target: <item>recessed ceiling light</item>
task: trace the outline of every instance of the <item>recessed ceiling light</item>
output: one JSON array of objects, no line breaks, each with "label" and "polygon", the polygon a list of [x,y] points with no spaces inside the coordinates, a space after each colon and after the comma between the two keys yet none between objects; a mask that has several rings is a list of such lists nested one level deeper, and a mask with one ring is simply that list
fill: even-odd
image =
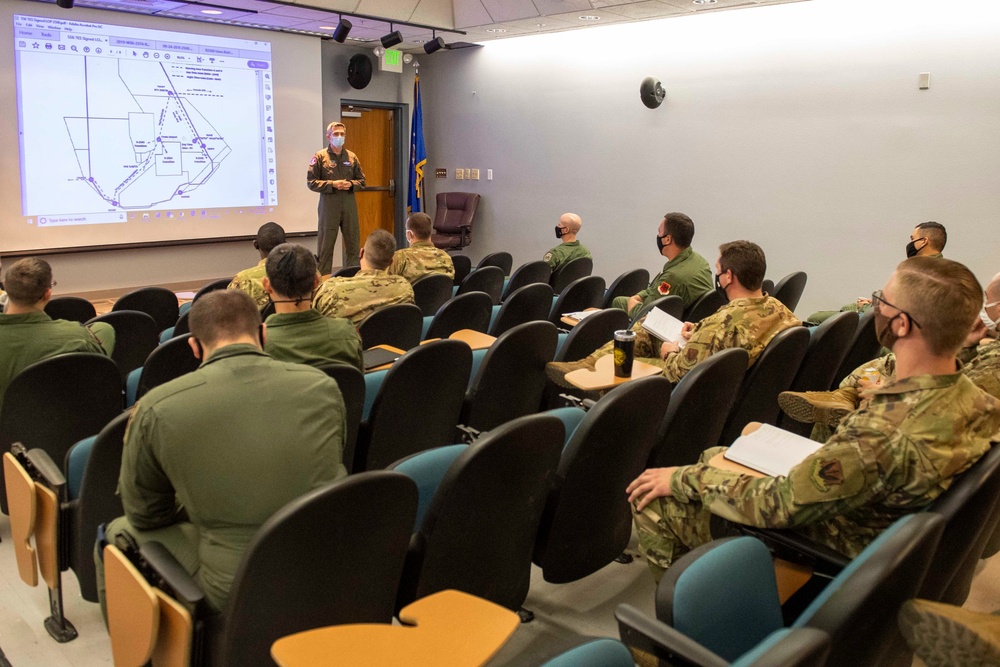
[{"label": "recessed ceiling light", "polygon": [[547,25],[544,23],[539,23],[535,25],[537,26],[536,27],[542,28],[540,27],[544,27]]},{"label": "recessed ceiling light", "polygon": [[692,0],[692,3],[698,5],[703,5],[716,4],[718,0]]},{"label": "recessed ceiling light", "polygon": [[595,21],[600,20],[601,17],[594,15],[583,15],[578,17],[580,20],[589,21]]},{"label": "recessed ceiling light", "polygon": [[222,11],[217,10],[213,9],[203,9],[205,10],[201,10],[201,13],[209,15],[221,15]]},{"label": "recessed ceiling light", "polygon": [[336,28],[335,26],[321,25],[317,27],[322,30],[335,30]]},{"label": "recessed ceiling light", "polygon": [[486,32],[495,33],[505,33],[507,29],[497,28],[490,28],[492,29],[487,29]]}]

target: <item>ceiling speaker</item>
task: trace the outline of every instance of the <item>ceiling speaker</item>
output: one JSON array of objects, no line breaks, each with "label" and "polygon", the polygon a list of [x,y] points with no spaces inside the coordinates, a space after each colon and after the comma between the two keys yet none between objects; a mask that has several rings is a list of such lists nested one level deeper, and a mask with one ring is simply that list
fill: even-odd
[{"label": "ceiling speaker", "polygon": [[364,89],[371,81],[373,70],[373,64],[370,58],[366,54],[358,53],[350,58],[348,70],[348,83],[355,89]]},{"label": "ceiling speaker", "polygon": [[640,86],[640,97],[642,102],[647,108],[654,109],[660,106],[665,96],[665,91],[660,82],[652,77],[646,77],[642,82]]}]

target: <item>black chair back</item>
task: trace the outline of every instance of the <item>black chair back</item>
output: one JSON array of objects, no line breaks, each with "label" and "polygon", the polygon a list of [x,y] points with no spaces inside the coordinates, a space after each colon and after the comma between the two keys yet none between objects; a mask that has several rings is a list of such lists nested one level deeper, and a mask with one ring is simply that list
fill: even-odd
[{"label": "black chair back", "polygon": [[534,562],[542,568],[545,581],[563,583],[580,579],[597,571],[617,558],[627,547],[632,531],[632,512],[623,489],[641,473],[655,442],[658,428],[670,399],[671,383],[660,375],[623,384],[598,401],[584,418],[565,446],[539,529],[534,549]]},{"label": "black chair back", "polygon": [[424,339],[446,338],[456,331],[464,329],[469,329],[484,333],[488,330],[492,312],[493,302],[489,295],[483,292],[470,292],[453,297],[441,306],[435,315]]},{"label": "black chair back", "polygon": [[131,292],[119,298],[113,305],[112,311],[136,311],[143,312],[151,316],[156,323],[157,331],[161,331],[174,325],[179,316],[179,306],[177,296],[170,290],[160,287],[146,287]]},{"label": "black chair back", "polygon": [[549,320],[558,327],[561,323],[561,318],[564,313],[583,311],[588,308],[597,308],[601,304],[605,290],[605,280],[599,276],[586,276],[578,279],[564,288],[555,301],[550,312]]},{"label": "black chair back", "polygon": [[423,314],[418,306],[411,304],[394,304],[377,309],[368,316],[359,324],[358,329],[364,350],[379,345],[388,345],[406,351],[420,344],[423,322]]},{"label": "black chair back", "polygon": [[666,467],[693,464],[697,462],[702,452],[716,445],[734,404],[749,363],[749,354],[743,348],[730,348],[716,353],[697,365],[677,383],[658,433],[656,445],[650,455],[648,467]]},{"label": "black chair back", "polygon": [[415,348],[401,358],[389,369],[375,398],[367,421],[363,423],[359,434],[354,467],[355,471],[380,469],[399,459],[430,448],[452,444],[469,381],[472,359],[471,348],[464,342],[448,339],[427,343]]},{"label": "black chair back", "polygon": [[481,431],[489,430],[518,417],[537,413],[546,384],[545,365],[553,359],[558,337],[555,326],[546,321],[536,321],[519,325],[502,334],[487,351],[465,399],[461,423]]},{"label": "black chair back", "polygon": [[648,270],[640,268],[627,271],[616,278],[607,289],[601,308],[610,308],[615,297],[630,297],[636,294],[645,288],[651,279]]},{"label": "black chair back", "polygon": [[505,277],[511,274],[513,263],[513,258],[510,252],[496,252],[487,255],[480,260],[476,267],[477,270],[486,267],[497,267],[501,269]]},{"label": "black chair back", "polygon": [[353,475],[312,492],[286,505],[263,525],[249,546],[233,580],[222,640],[223,664],[229,666],[271,664],[270,647],[280,637],[313,628],[352,623],[391,623],[395,598],[416,512],[417,492],[413,482],[400,473],[378,472]]},{"label": "black chair back", "polygon": [[772,279],[764,279],[762,286],[762,292],[767,295],[774,296],[775,285]]},{"label": "black chair back", "polygon": [[174,337],[190,333],[189,318],[190,310],[188,310],[179,317],[174,327],[173,335]]},{"label": "black chair back", "polygon": [[264,321],[271,315],[276,314],[276,307],[274,303],[269,299],[268,303],[261,309],[260,314],[261,320]]},{"label": "black chair back", "polygon": [[615,331],[629,328],[629,317],[622,309],[608,308],[588,316],[573,328],[556,354],[555,361],[575,361],[586,357],[613,339]]},{"label": "black chair back", "polygon": [[223,278],[209,283],[200,288],[195,294],[192,301],[195,302],[205,295],[211,292],[220,290],[227,289],[232,280],[231,278]]},{"label": "black chair back", "polygon": [[551,270],[547,262],[540,260],[536,260],[522,265],[515,270],[511,275],[503,291],[501,301],[505,301],[514,292],[524,286],[537,283],[541,283],[548,284],[551,276]]},{"label": "black chair back", "polygon": [[458,286],[471,271],[472,269],[471,259],[467,255],[450,254],[455,269],[454,286]]},{"label": "black chair back", "polygon": [[[44,450],[58,466],[63,464],[68,449],[81,439],[97,434],[123,409],[122,379],[115,362],[103,355],[92,353],[73,353],[56,356],[37,362],[23,369],[8,386],[0,414],[0,452],[8,452],[13,443],[20,442],[28,449],[39,448]],[[8,512],[4,481],[0,475],[0,511]]]},{"label": "black chair back", "polygon": [[53,297],[46,305],[44,311],[53,319],[59,319],[84,323],[88,321],[96,316],[96,310],[93,304],[89,301],[80,297],[70,296]]},{"label": "black chair back", "polygon": [[553,273],[550,279],[550,284],[555,294],[560,294],[571,284],[577,280],[591,275],[593,271],[593,262],[592,258],[586,257],[580,257],[569,262]]},{"label": "black chair back", "polygon": [[119,309],[91,319],[87,324],[102,322],[109,324],[115,331],[115,342],[112,358],[119,368],[123,383],[131,371],[142,366],[149,355],[159,345],[159,335],[162,330],[154,319],[145,312]]},{"label": "black chair back", "polygon": [[91,602],[98,602],[94,556],[94,546],[98,527],[124,514],[121,499],[117,494],[125,432],[131,409],[112,419],[98,434],[92,447],[84,471],[78,497],[69,502],[69,511],[72,517],[69,545],[67,551],[69,555],[69,565],[74,571],[79,582],[82,597]]},{"label": "black chair back", "polygon": [[669,295],[660,297],[637,309],[635,315],[632,316],[631,323],[635,323],[650,312],[653,308],[657,308],[679,319],[683,318],[684,310],[683,299],[678,295]]},{"label": "black chair back", "polygon": [[352,277],[357,274],[360,270],[360,266],[351,266],[347,267],[343,267],[332,273],[332,277]]},{"label": "black chair back", "polygon": [[[858,313],[847,311],[829,318],[819,326],[810,330],[809,344],[797,374],[789,389],[796,392],[813,391],[824,391],[829,387],[834,375],[841,365],[857,328]],[[781,413],[778,424],[782,428],[808,438],[814,425],[796,421]]]},{"label": "black chair back", "polygon": [[357,368],[344,363],[328,363],[318,367],[336,381],[341,392],[345,406],[345,435],[343,451],[343,462],[348,473],[352,473],[357,440],[364,407],[366,388],[363,375]]},{"label": "black chair back", "polygon": [[874,308],[860,316],[857,329],[847,353],[840,367],[834,376],[829,389],[836,389],[844,378],[860,366],[876,358],[882,346],[878,341],[875,330]]},{"label": "black chair back", "polygon": [[505,275],[502,268],[493,265],[474,269],[463,281],[456,292],[456,296],[474,291],[486,292],[491,298],[494,305],[499,304]]},{"label": "black chair back", "polygon": [[719,444],[728,446],[737,438],[748,423],[755,422],[776,425],[780,412],[777,399],[779,393],[788,390],[799,369],[809,343],[810,336],[807,327],[796,326],[775,335],[753,365],[746,373],[730,415],[723,430]]},{"label": "black chair back", "polygon": [[445,274],[426,274],[411,284],[414,292],[414,302],[420,309],[424,317],[433,316],[443,304],[453,296],[453,279]]},{"label": "black chair back", "polygon": [[497,316],[489,330],[490,335],[499,336],[514,327],[527,322],[542,320],[547,320],[553,301],[553,294],[550,286],[546,283],[535,283],[522,287],[511,293],[501,305]]},{"label": "black chair back", "polygon": [[200,366],[201,361],[194,356],[189,344],[190,334],[184,334],[172,338],[155,348],[150,354],[142,368],[135,400],[140,398],[151,389],[195,370]]},{"label": "black chair back", "polygon": [[713,289],[706,292],[687,308],[682,319],[687,322],[696,323],[713,314],[724,305],[728,303],[727,297],[721,292]]},{"label": "black chair back", "polygon": [[443,478],[411,543],[397,602],[399,606],[445,589],[455,589],[478,596],[514,610],[524,602],[529,587],[532,550],[540,519],[562,450],[565,429],[560,420],[552,415],[538,414],[517,419],[494,429],[477,440],[458,456]]},{"label": "black chair back", "polygon": [[791,311],[794,311],[798,304],[807,282],[807,273],[800,271],[789,274],[781,279],[774,287],[774,291],[773,296]]}]

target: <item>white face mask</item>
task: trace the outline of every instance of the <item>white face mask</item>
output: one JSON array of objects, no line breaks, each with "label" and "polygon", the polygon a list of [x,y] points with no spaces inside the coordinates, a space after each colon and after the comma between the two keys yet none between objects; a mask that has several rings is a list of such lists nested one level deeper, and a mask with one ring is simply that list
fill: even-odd
[{"label": "white face mask", "polygon": [[980,318],[990,333],[996,335],[1000,326],[1000,322],[993,320],[988,314],[987,309],[1000,305],[1000,301],[996,301],[994,302],[985,304],[980,313]]},{"label": "white face mask", "polygon": [[345,140],[345,136],[333,136],[330,140],[330,144],[334,147],[339,148],[343,147]]}]

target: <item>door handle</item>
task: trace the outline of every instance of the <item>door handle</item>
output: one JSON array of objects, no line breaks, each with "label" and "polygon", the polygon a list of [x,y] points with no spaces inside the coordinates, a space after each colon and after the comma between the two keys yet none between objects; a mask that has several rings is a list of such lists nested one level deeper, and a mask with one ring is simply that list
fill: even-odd
[{"label": "door handle", "polygon": [[390,179],[389,182],[389,195],[390,197],[394,197],[395,191],[395,183],[394,179]]}]

